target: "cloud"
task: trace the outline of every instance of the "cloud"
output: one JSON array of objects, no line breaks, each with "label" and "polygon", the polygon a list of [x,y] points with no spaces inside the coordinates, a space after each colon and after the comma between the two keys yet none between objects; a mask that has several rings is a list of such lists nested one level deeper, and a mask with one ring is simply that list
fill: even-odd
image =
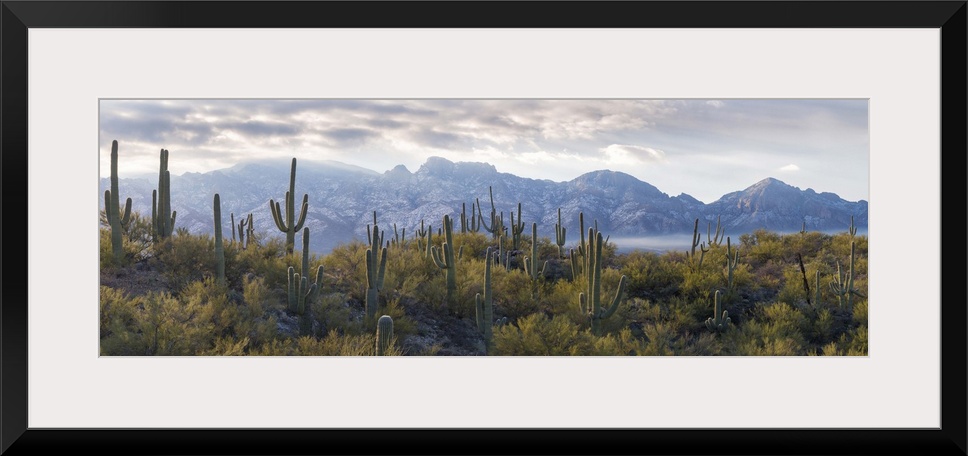
[{"label": "cloud", "polygon": [[634,145],[629,145],[613,144],[606,147],[601,150],[604,156],[604,163],[611,165],[640,165],[648,163],[661,163],[666,161],[665,154],[662,150],[646,147]]},{"label": "cloud", "polygon": [[717,108],[721,108],[725,106],[724,102],[720,100],[709,100],[705,102],[708,105]]},{"label": "cloud", "polygon": [[779,167],[779,171],[786,172],[793,172],[798,171],[801,169],[795,164],[789,164],[780,168]]}]

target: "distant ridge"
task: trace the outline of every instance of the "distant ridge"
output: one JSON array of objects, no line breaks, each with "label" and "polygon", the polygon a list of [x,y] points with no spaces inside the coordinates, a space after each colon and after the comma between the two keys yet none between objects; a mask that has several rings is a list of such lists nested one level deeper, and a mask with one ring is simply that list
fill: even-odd
[{"label": "distant ridge", "polygon": [[[600,231],[618,237],[690,234],[698,217],[702,231],[720,217],[729,235],[734,236],[761,228],[781,232],[799,231],[805,222],[808,231],[846,231],[852,215],[857,228],[867,231],[868,201],[847,201],[832,193],[802,190],[770,177],[706,204],[685,193],[673,197],[627,173],[605,170],[592,171],[566,182],[531,179],[500,172],[492,164],[476,162],[455,162],[432,156],[413,173],[401,164],[383,173],[335,161],[316,162],[301,159],[297,164],[296,197],[309,194],[309,213],[305,224],[311,231],[311,250],[325,253],[337,245],[363,236],[375,210],[384,229],[406,228],[409,236],[422,220],[436,227],[446,213],[459,220],[462,202],[469,210],[478,198],[486,214],[490,211],[489,186],[493,188],[496,209],[507,216],[521,202],[524,223],[537,222],[540,236],[552,237],[559,207],[568,232],[568,244],[578,242],[578,214],[583,211],[587,226],[597,220]],[[267,209],[269,199],[283,199],[288,188],[290,161],[273,159],[241,163],[224,169],[203,173],[189,173],[171,178],[172,209],[178,211],[177,225],[195,233],[212,233],[211,195],[221,193],[223,220],[232,212],[238,217],[252,213],[256,230],[280,236]],[[133,209],[150,218],[152,191],[157,183],[150,179],[120,179],[121,192],[133,199]],[[100,194],[109,187],[109,178],[100,179]]]}]

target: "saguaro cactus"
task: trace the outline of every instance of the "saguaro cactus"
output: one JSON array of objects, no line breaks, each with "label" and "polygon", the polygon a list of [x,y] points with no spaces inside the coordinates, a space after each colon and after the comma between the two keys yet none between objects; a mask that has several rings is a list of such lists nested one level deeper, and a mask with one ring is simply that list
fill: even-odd
[{"label": "saguaro cactus", "polygon": [[707,243],[709,247],[718,246],[721,244],[722,239],[725,235],[725,229],[721,229],[721,216],[717,216],[717,224],[715,234],[714,236],[711,236],[710,229],[712,223],[707,223]]},{"label": "saguaro cactus", "polygon": [[304,228],[302,238],[303,245],[301,263],[301,273],[296,273],[293,267],[289,267],[288,271],[289,283],[289,289],[288,302],[290,310],[300,315],[304,314],[307,304],[311,305],[318,295],[323,283],[323,267],[318,265],[315,276],[315,282],[311,284],[308,283],[308,275],[310,271],[310,255],[309,251],[310,237],[309,228]]},{"label": "saguaro cactus", "polygon": [[561,208],[558,208],[558,223],[555,224],[555,233],[556,245],[558,246],[559,258],[564,258],[564,246],[566,242],[566,229],[562,223],[561,218]]},{"label": "saguaro cactus", "polygon": [[[251,220],[251,214],[246,218],[240,218],[239,224],[233,227],[233,233],[234,233],[237,228],[238,235],[238,239],[241,249],[245,250],[247,246],[246,235],[246,226],[248,226]],[[233,238],[234,240],[235,234],[233,234]]]},{"label": "saguaro cactus", "polygon": [[171,210],[170,183],[170,173],[168,169],[169,151],[161,148],[160,157],[158,189],[152,192],[152,230],[154,242],[157,242],[172,235],[174,231],[174,226],[177,213]]},{"label": "saguaro cactus", "polygon": [[734,287],[734,272],[738,264],[739,254],[738,247],[734,255],[732,252],[730,238],[727,236],[727,244],[726,267],[725,269],[727,274],[727,290],[732,291]]},{"label": "saguaro cactus", "polygon": [[[489,351],[492,342],[493,328],[493,305],[491,283],[491,260],[485,260],[485,265],[483,297],[480,292],[475,295],[476,321],[478,328],[482,333],[485,341],[486,351]],[[490,258],[492,250],[489,246],[486,251],[485,258]]]},{"label": "saguaro cactus", "polygon": [[585,258],[587,250],[584,227],[584,223],[583,212],[579,212],[579,232],[580,236],[579,243],[576,249],[570,249],[570,256],[572,275],[572,280],[577,280],[582,275],[583,271],[582,269],[585,262]]},{"label": "saguaro cactus", "polygon": [[245,243],[243,248],[247,248],[252,240],[253,239],[255,230],[254,231],[253,215],[254,214],[250,213],[247,218],[246,229],[245,233],[246,233]]},{"label": "saguaro cactus", "polygon": [[269,205],[273,220],[280,231],[286,233],[286,244],[287,254],[292,254],[294,249],[294,241],[295,233],[303,228],[308,211],[308,194],[304,194],[303,201],[301,207],[301,213],[297,221],[295,221],[295,188],[296,166],[296,158],[292,158],[289,187],[285,197],[286,211],[284,215],[279,204],[270,198]]},{"label": "saguaro cactus", "polygon": [[519,250],[519,247],[521,236],[523,233],[524,225],[523,221],[521,217],[521,203],[518,203],[517,209],[518,215],[517,222],[515,222],[514,213],[509,211],[510,217],[510,223],[512,239],[512,250]]},{"label": "saguaro cactus", "polygon": [[483,228],[490,233],[494,239],[499,238],[505,231],[503,224],[503,213],[498,217],[494,203],[493,192],[492,187],[489,186],[489,192],[491,205],[490,224],[488,224],[484,219],[481,210],[481,206],[477,198],[478,213],[478,217]]},{"label": "saguaro cactus", "polygon": [[375,348],[376,356],[386,356],[388,350],[391,346],[393,335],[393,321],[391,317],[387,315],[383,315],[378,319],[376,333],[376,346]]},{"label": "saguaro cactus", "polygon": [[696,247],[700,246],[701,236],[698,231],[698,226],[699,220],[697,217],[695,220],[693,237],[691,243],[690,258],[695,262],[695,251]]},{"label": "saguaro cactus", "polygon": [[218,282],[221,284],[225,284],[225,264],[221,217],[220,202],[220,198],[218,193],[215,193],[213,201],[214,219],[215,241],[216,277]]},{"label": "saguaro cactus", "polygon": [[424,227],[424,222],[421,218],[421,223],[420,228],[416,230],[418,251],[424,251],[424,255],[426,258],[430,258],[431,252],[432,230],[432,226],[428,225],[426,229]]},{"label": "saguaro cactus", "polygon": [[602,334],[601,322],[613,315],[624,298],[627,281],[626,275],[622,275],[615,295],[611,303],[607,308],[602,306],[601,297],[602,249],[605,242],[601,233],[589,228],[589,244],[585,259],[585,274],[586,280],[585,291],[579,294],[579,310],[588,317],[590,321],[592,332],[597,335]]},{"label": "saguaro cactus", "polygon": [[838,298],[839,306],[845,309],[849,312],[852,311],[852,296],[859,293],[853,286],[854,276],[855,242],[851,240],[851,252],[848,272],[842,276],[841,266],[839,262],[837,274],[834,281],[830,284],[830,288]]},{"label": "saguaro cactus", "polygon": [[461,233],[475,232],[479,232],[481,226],[479,218],[476,214],[475,210],[475,202],[472,200],[472,208],[470,217],[467,217],[466,212],[466,203],[462,203],[462,208],[460,222],[461,220]]},{"label": "saguaro cactus", "polygon": [[714,297],[714,308],[713,317],[707,319],[705,323],[708,329],[718,331],[722,331],[726,329],[731,322],[731,320],[728,315],[728,312],[722,309],[722,304],[720,298],[720,291],[716,289]]},{"label": "saguaro cactus", "polygon": [[439,250],[436,245],[431,247],[431,256],[434,262],[437,267],[446,271],[447,295],[447,301],[449,302],[453,299],[453,295],[456,290],[456,265],[452,232],[453,231],[452,222],[448,215],[444,215],[443,220],[443,232],[445,239]]},{"label": "saguaro cactus", "polygon": [[119,264],[123,259],[123,246],[122,231],[126,230],[128,224],[130,219],[132,199],[127,197],[123,213],[120,206],[118,175],[118,141],[112,141],[111,158],[110,190],[105,191],[105,212],[111,231],[112,252],[115,259]]},{"label": "saguaro cactus", "polygon": [[532,234],[531,253],[530,257],[526,256],[524,260],[525,264],[525,270],[533,281],[537,281],[540,277],[544,276],[545,270],[547,266],[547,261],[545,261],[540,271],[538,270],[537,266],[538,244],[538,240],[536,227],[536,223],[532,223]]},{"label": "saguaro cactus", "polygon": [[[368,235],[370,238],[370,246],[365,252],[366,281],[367,287],[365,304],[367,317],[374,318],[378,307],[378,293],[383,287],[387,258],[387,246],[382,244],[383,237],[377,225],[374,224],[372,232],[368,229]],[[380,258],[377,260],[377,249],[380,249]]]},{"label": "saguaro cactus", "polygon": [[822,306],[822,294],[820,284],[820,271],[818,268],[815,275],[815,306]]}]

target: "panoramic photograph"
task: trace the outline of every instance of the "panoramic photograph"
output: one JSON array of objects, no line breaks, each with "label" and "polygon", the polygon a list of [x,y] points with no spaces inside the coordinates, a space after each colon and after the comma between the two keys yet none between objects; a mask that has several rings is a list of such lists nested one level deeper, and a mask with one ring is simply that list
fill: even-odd
[{"label": "panoramic photograph", "polygon": [[103,99],[99,101],[99,347],[105,356],[868,356],[868,216],[870,148],[867,99]]}]

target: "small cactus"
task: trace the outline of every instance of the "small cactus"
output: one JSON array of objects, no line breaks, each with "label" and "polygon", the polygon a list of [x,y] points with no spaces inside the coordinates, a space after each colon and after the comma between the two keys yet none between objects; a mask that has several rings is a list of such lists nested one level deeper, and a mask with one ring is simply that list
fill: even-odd
[{"label": "small cactus", "polygon": [[713,317],[707,319],[705,323],[708,329],[715,331],[722,331],[728,328],[728,325],[732,322],[728,315],[728,312],[722,309],[722,304],[720,298],[720,291],[716,289],[714,297],[714,308]]},{"label": "small cactus", "polygon": [[389,348],[392,346],[393,332],[393,321],[391,317],[387,315],[383,315],[377,320],[376,339],[376,343],[375,350],[376,356],[386,356]]}]

